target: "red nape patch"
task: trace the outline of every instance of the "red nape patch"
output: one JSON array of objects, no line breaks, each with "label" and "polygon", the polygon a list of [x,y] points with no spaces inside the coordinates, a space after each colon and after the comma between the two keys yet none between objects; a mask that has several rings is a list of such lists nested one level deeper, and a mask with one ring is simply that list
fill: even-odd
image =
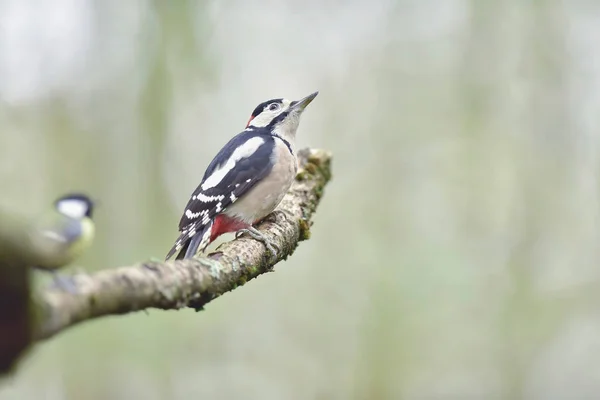
[{"label": "red nape patch", "polygon": [[250,116],[250,117],[246,125],[246,128],[248,128],[248,127],[253,119],[254,119],[254,116]]},{"label": "red nape patch", "polygon": [[235,232],[243,228],[248,228],[250,225],[240,221],[229,217],[223,214],[219,214],[215,219],[211,231],[211,235],[210,240],[211,242],[224,233]]}]

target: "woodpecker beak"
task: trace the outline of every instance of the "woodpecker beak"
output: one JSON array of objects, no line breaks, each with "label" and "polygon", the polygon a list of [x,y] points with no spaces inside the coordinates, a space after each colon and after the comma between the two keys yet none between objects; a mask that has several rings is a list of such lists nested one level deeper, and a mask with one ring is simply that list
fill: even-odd
[{"label": "woodpecker beak", "polygon": [[300,100],[293,102],[291,106],[291,109],[295,111],[302,112],[312,101],[317,96],[319,92],[317,91],[307,96]]}]

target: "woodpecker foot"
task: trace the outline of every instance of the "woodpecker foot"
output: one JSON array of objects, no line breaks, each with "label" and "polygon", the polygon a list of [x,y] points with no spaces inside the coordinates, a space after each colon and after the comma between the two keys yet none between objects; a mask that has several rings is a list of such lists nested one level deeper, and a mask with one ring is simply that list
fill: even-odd
[{"label": "woodpecker foot", "polygon": [[249,227],[241,229],[236,232],[236,238],[246,233],[250,236],[256,240],[261,241],[270,252],[276,257],[278,253],[278,247],[274,244],[259,231],[253,227]]}]

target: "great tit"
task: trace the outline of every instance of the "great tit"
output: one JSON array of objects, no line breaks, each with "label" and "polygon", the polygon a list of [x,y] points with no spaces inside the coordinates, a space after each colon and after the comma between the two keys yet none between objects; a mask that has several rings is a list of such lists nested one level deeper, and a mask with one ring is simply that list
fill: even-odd
[{"label": "great tit", "polygon": [[57,199],[51,212],[41,215],[34,223],[30,232],[31,244],[39,256],[34,268],[53,271],[70,263],[82,254],[92,244],[95,229],[92,217],[94,205],[91,199],[85,195],[77,193],[63,195]]}]

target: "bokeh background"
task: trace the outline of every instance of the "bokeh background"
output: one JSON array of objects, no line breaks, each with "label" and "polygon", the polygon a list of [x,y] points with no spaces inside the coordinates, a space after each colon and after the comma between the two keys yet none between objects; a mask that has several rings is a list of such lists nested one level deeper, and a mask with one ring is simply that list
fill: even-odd
[{"label": "bokeh background", "polygon": [[15,375],[0,382],[0,399],[518,399],[592,399],[600,393],[600,156],[600,3],[591,0],[549,1],[412,0],[184,1],[0,0],[0,208],[21,213],[36,213],[64,191],[85,190],[97,198],[97,242],[71,270],[110,268],[164,255],[174,239],[180,213],[213,155],[230,137],[241,130],[255,104],[273,97],[299,98],[319,89],[321,93],[305,112],[298,135],[299,145],[324,148],[334,152],[333,176],[316,216],[311,239],[272,272],[209,304],[204,313],[151,311],[82,324],[34,348]]}]

